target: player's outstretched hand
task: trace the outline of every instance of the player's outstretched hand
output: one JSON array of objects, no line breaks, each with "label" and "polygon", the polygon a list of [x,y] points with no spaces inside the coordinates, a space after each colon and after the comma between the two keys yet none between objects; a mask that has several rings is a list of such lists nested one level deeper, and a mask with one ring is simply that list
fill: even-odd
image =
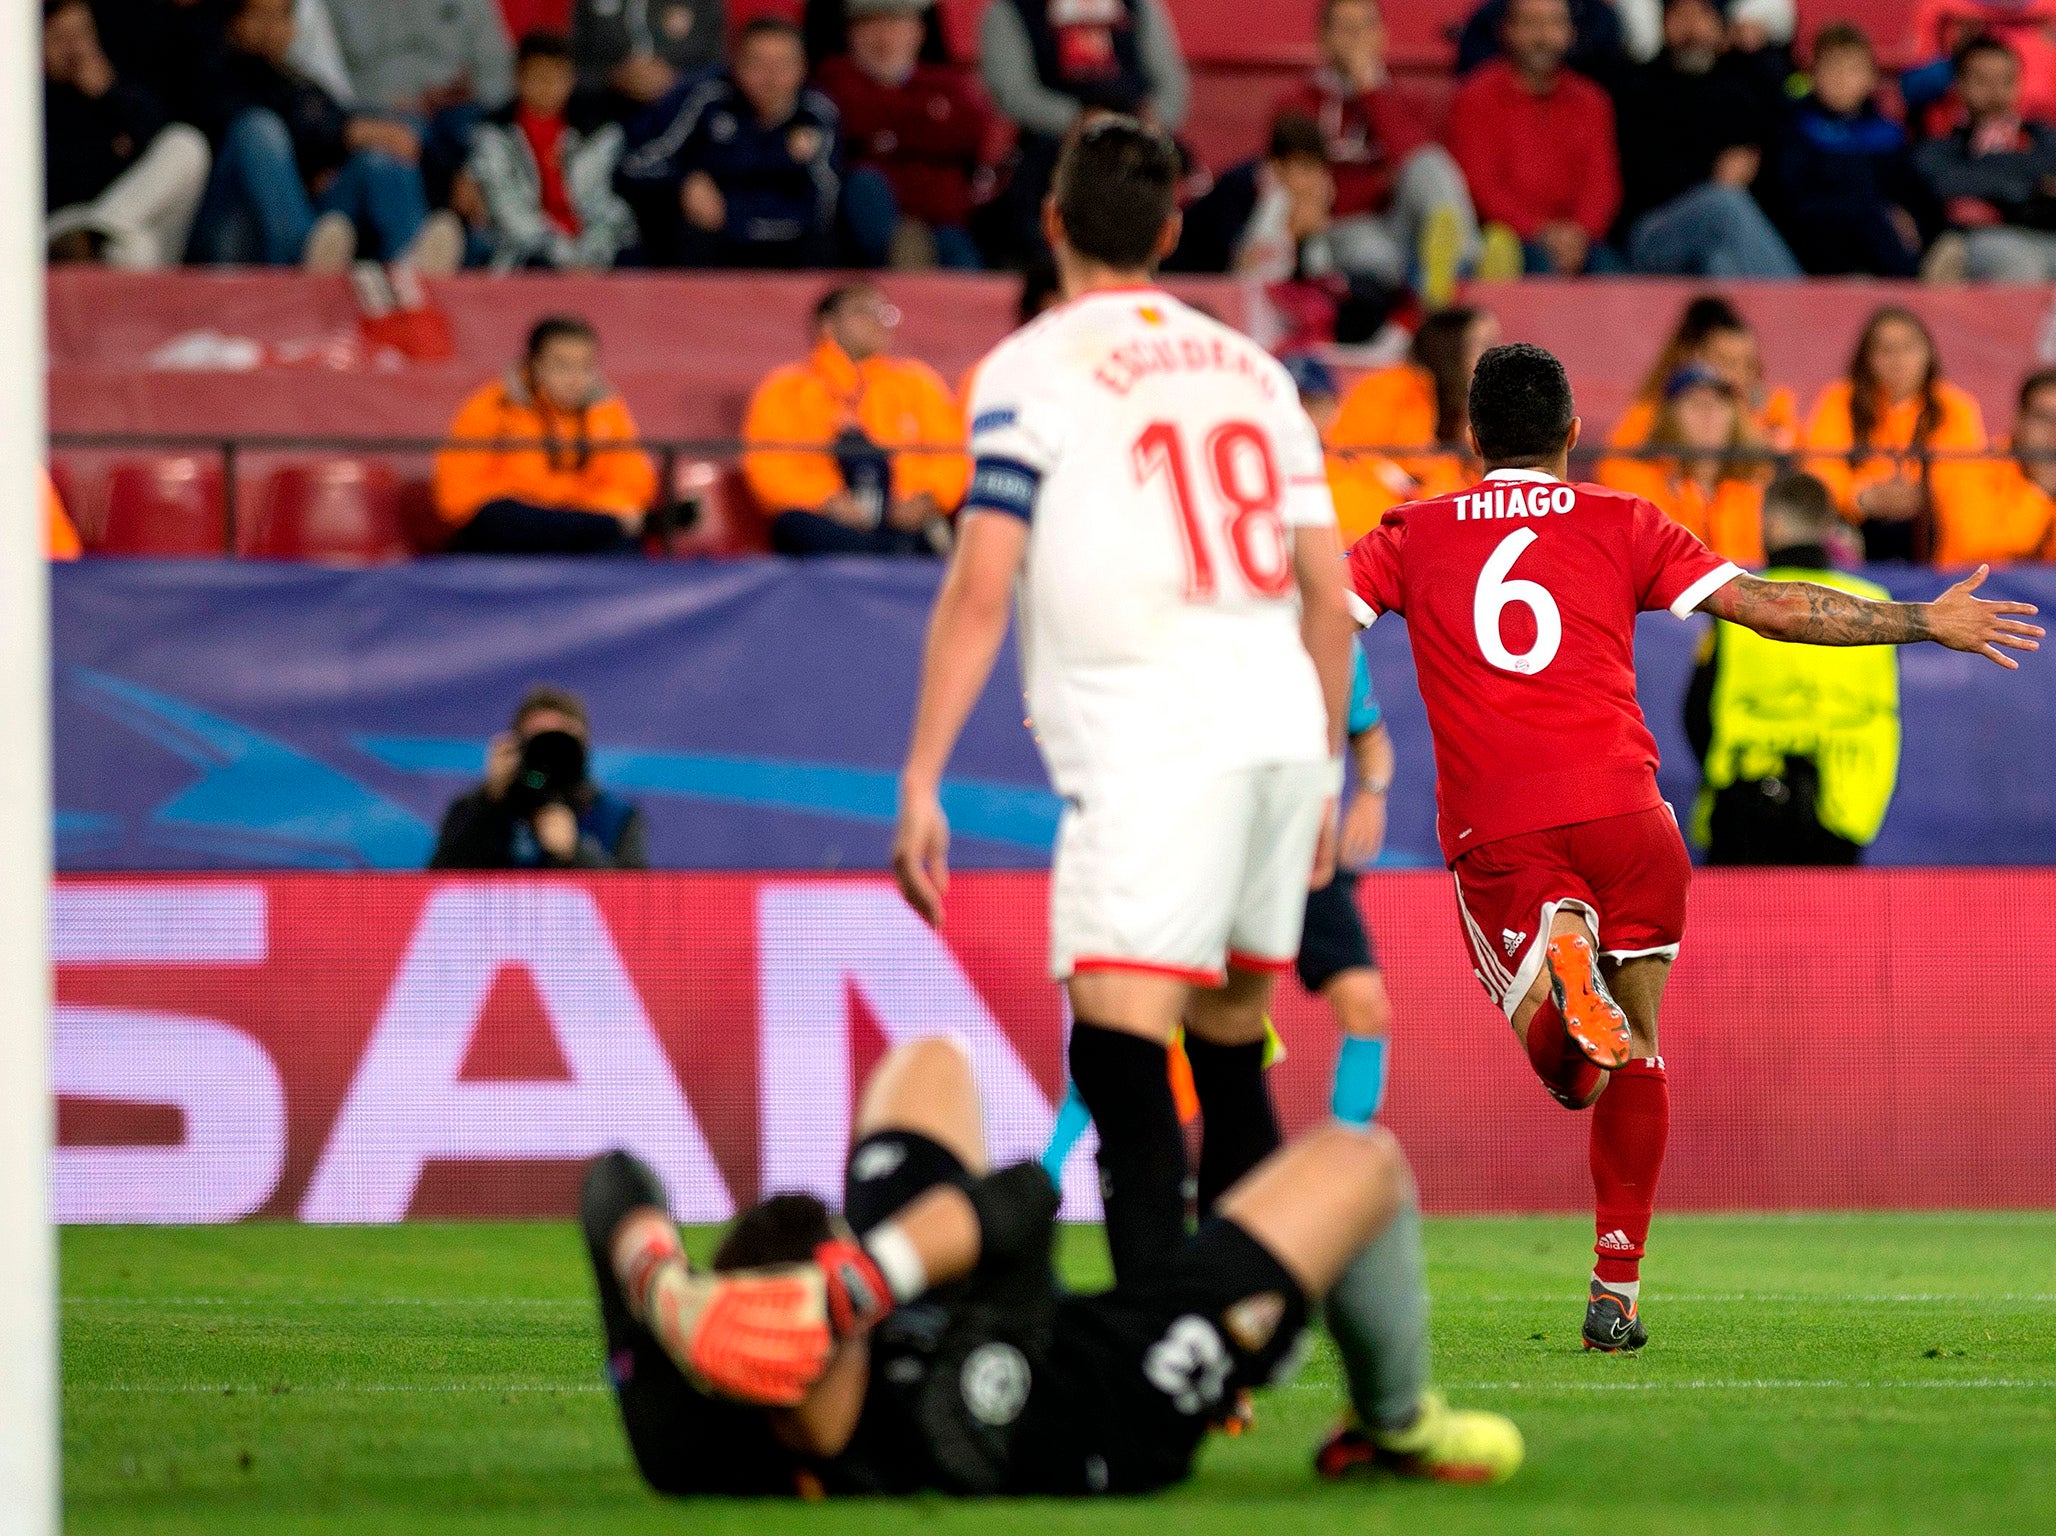
[{"label": "player's outstretched hand", "polygon": [[1928,606],[1932,639],[1950,649],[1981,654],[2007,669],[2017,669],[2019,663],[2004,650],[2035,652],[2046,630],[2014,616],[2034,616],[2038,611],[2034,605],[2020,602],[1983,600],[1973,595],[1989,575],[1989,565],[1983,565]]},{"label": "player's outstretched hand", "polygon": [[654,1285],[649,1302],[649,1326],[681,1369],[705,1391],[758,1406],[789,1407],[800,1403],[827,1369],[834,1346],[824,1274],[812,1264],[708,1274],[688,1272],[683,1264],[670,1266]]},{"label": "player's outstretched hand", "polygon": [[903,896],[932,927],[942,922],[942,902],[948,887],[948,821],[934,792],[903,787],[892,860],[896,880]]}]

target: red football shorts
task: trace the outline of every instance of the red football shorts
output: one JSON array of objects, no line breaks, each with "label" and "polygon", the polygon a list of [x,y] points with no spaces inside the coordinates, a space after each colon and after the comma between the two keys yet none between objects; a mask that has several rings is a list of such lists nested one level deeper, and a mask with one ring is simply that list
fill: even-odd
[{"label": "red football shorts", "polygon": [[1479,981],[1510,1020],[1539,973],[1554,915],[1560,906],[1581,907],[1597,933],[1601,952],[1617,960],[1654,956],[1675,957],[1683,933],[1692,865],[1674,816],[1668,806],[1502,838],[1463,854],[1453,867],[1460,913]]}]

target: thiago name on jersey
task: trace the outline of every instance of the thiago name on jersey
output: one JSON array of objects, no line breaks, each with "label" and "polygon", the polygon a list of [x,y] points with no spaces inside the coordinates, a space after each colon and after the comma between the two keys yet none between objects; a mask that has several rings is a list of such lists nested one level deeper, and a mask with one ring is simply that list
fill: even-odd
[{"label": "thiago name on jersey", "polygon": [[1457,521],[1548,516],[1552,513],[1568,513],[1576,503],[1575,491],[1570,485],[1548,484],[1494,486],[1452,497]]}]

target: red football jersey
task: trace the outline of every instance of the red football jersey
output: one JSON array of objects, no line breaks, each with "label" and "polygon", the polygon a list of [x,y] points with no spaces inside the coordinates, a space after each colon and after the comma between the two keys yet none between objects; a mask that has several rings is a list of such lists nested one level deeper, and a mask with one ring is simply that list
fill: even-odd
[{"label": "red football jersey", "polygon": [[1661,804],[1656,781],[1657,749],[1636,701],[1633,643],[1637,613],[1666,607],[1683,619],[1740,571],[1647,501],[1590,484],[1568,485],[1539,470],[1499,470],[1465,492],[1401,506],[1354,546],[1349,557],[1351,584],[1365,621],[1383,611],[1404,615],[1435,746],[1440,841],[1447,861],[1497,838],[1642,810]]}]

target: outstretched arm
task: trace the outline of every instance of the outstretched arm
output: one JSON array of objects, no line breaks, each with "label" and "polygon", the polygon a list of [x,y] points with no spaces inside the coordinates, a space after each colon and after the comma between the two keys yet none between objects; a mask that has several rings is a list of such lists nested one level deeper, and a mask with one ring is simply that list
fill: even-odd
[{"label": "outstretched arm", "polygon": [[1812,583],[1774,581],[1743,575],[1717,589],[1700,609],[1776,640],[1827,646],[1908,644],[1931,640],[1954,650],[1977,653],[2004,667],[2017,670],[2018,664],[2005,650],[2034,651],[2046,631],[2015,616],[2033,616],[2038,610],[2030,603],[1985,601],[1972,595],[1988,576],[1989,566],[1982,566],[1931,603],[1880,602]]},{"label": "outstretched arm", "polygon": [[939,801],[940,782],[950,754],[989,677],[1008,626],[1014,582],[1026,553],[1028,525],[1005,513],[978,513],[963,519],[952,563],[936,600],[926,644],[920,693],[902,780],[893,865],[902,893],[928,923],[939,923],[947,879],[948,828]]}]

